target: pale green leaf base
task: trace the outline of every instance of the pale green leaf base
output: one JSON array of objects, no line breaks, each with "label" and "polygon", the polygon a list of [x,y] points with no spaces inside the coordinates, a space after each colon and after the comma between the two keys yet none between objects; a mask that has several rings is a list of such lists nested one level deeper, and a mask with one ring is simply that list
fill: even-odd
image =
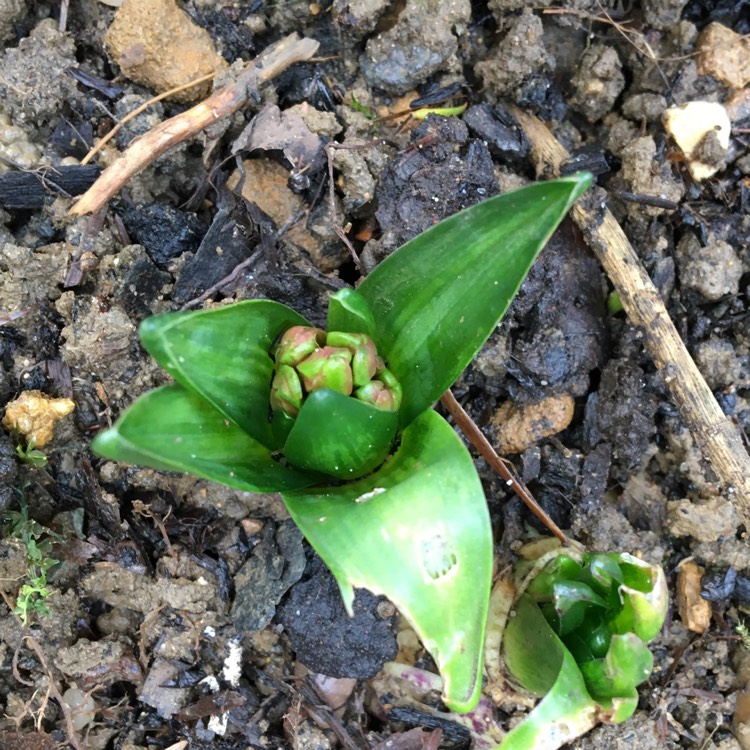
[{"label": "pale green leaf base", "polygon": [[471,457],[451,427],[436,412],[428,411],[419,416],[403,433],[401,446],[394,457],[373,475],[350,485],[282,493],[294,521],[336,576],[347,608],[351,609],[356,586],[387,596],[410,622],[437,663],[444,681],[444,701],[453,711],[469,711],[477,702],[481,686],[481,660],[492,568],[492,538],[486,502]]}]

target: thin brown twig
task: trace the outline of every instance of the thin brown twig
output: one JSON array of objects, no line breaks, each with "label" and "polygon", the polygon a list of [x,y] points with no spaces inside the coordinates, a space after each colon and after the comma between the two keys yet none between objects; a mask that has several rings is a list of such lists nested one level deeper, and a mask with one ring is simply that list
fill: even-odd
[{"label": "thin brown twig", "polygon": [[212,80],[218,73],[211,73],[192,80],[187,83],[169,90],[150,99],[130,112],[118,122],[114,126],[107,134],[98,141],[91,149],[81,161],[81,166],[89,163],[102,149],[108,142],[112,140],[125,124],[140,114],[151,106],[168,97],[199,84]]},{"label": "thin brown twig", "polygon": [[564,545],[570,546],[574,544],[540,506],[523,483],[514,476],[475,423],[462,407],[449,389],[441,398],[441,402],[452,416],[461,430],[494,471],[498,473],[531,511]]},{"label": "thin brown twig", "polygon": [[310,59],[319,46],[317,41],[292,34],[269,47],[232,81],[215,92],[202,102],[188,110],[159,124],[143,136],[133,141],[123,155],[107,168],[98,179],[69,211],[74,217],[101,209],[130,179],[165,152],[220,120],[229,116],[241,108],[252,94],[257,93],[259,87],[295,63]]},{"label": "thin brown twig", "polygon": [[18,670],[18,657],[21,645],[26,642],[35,653],[47,678],[47,688],[43,703],[45,705],[50,696],[57,702],[64,717],[68,742],[75,750],[85,750],[75,729],[71,709],[65,702],[52,673],[45,655],[40,645],[34,637],[26,635],[21,640],[13,656],[12,665],[14,678],[23,684],[34,687],[34,683],[23,679]]}]

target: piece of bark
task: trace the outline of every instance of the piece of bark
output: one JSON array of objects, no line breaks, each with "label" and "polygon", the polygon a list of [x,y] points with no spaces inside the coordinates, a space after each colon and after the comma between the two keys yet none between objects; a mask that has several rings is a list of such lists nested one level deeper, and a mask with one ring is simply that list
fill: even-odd
[{"label": "piece of bark", "polygon": [[39,209],[58,195],[69,196],[78,196],[91,187],[102,172],[102,168],[97,165],[73,165],[54,168],[50,167],[32,171],[11,171],[0,175],[0,205],[7,208],[18,209]]},{"label": "piece of bark", "polygon": [[211,96],[192,108],[159,124],[147,133],[133,141],[123,155],[104,170],[100,178],[71,209],[70,213],[75,216],[97,211],[127,183],[129,179],[171,148],[191,137],[219,120],[232,114],[242,107],[252,95],[256,94],[260,86],[275,77],[294,63],[310,59],[318,49],[319,43],[314,40],[300,37],[296,34],[292,34],[267,49],[251,63],[235,80],[214,92]]}]

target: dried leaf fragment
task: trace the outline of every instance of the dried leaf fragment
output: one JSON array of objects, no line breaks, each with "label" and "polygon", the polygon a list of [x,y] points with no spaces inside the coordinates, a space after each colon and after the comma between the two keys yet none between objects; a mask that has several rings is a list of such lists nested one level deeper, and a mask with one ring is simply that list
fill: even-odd
[{"label": "dried leaf fragment", "polygon": [[9,430],[16,430],[26,439],[27,443],[33,442],[36,447],[42,447],[52,440],[55,424],[74,410],[75,404],[71,399],[63,398],[53,398],[38,390],[23,391],[18,398],[8,403],[2,425]]},{"label": "dried leaf fragment", "polygon": [[702,634],[709,628],[711,617],[711,604],[701,596],[703,569],[691,560],[685,560],[678,566],[677,583],[677,600],[679,615],[684,625],[692,632]]}]

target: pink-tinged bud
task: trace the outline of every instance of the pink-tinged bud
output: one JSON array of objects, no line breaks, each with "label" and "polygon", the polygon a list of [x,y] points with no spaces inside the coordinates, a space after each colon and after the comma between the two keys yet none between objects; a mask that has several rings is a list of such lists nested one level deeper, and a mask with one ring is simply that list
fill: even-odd
[{"label": "pink-tinged bud", "polygon": [[303,394],[299,376],[292,367],[285,365],[278,365],[271,385],[270,402],[272,409],[286,413],[289,417],[296,417],[302,405]]},{"label": "pink-tinged bud", "polygon": [[376,377],[383,382],[383,383],[393,396],[393,409],[397,411],[400,409],[403,397],[403,390],[401,385],[398,380],[391,371],[384,367],[376,373]]},{"label": "pink-tinged bud", "polygon": [[318,328],[303,326],[294,326],[286,331],[281,338],[275,349],[275,359],[277,364],[282,365],[295,366],[325,344],[325,332]]},{"label": "pink-tinged bud", "polygon": [[328,388],[348,396],[352,391],[353,386],[351,365],[352,355],[350,349],[328,346],[319,349],[297,365],[297,370],[301,375],[305,390],[310,393],[323,388]]},{"label": "pink-tinged bud", "polygon": [[377,380],[373,380],[366,385],[358,389],[355,393],[357,399],[370,404],[378,408],[389,411],[395,411],[393,395],[391,391],[385,387],[381,381]]},{"label": "pink-tinged bud", "polygon": [[375,375],[379,362],[382,364],[382,360],[378,357],[376,348],[372,339],[365,334],[359,333],[337,332],[329,332],[327,336],[327,344],[336,347],[345,347],[352,351],[352,373],[354,386],[359,387],[366,385]]}]

